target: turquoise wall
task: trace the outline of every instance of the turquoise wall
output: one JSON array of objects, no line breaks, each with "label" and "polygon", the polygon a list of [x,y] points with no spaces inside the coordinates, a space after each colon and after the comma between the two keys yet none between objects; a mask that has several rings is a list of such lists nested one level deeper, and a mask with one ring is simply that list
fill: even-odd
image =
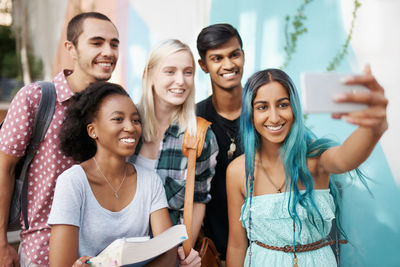
[{"label": "turquoise wall", "polygon": [[[368,183],[372,195],[358,182],[346,181],[343,193],[343,202],[342,206],[344,228],[349,237],[350,244],[342,247],[341,266],[363,267],[376,266],[400,266],[398,251],[400,247],[400,210],[398,206],[400,202],[400,190],[396,185],[382,149],[379,144],[368,160],[360,167],[371,179]],[[286,16],[295,16],[297,10],[304,1],[295,0],[265,1],[217,0],[212,3],[210,23],[228,22],[235,26],[239,31],[243,39],[246,58],[244,82],[255,71],[270,67],[279,67],[283,64],[285,57],[284,48],[285,44],[284,29]],[[324,71],[344,43],[347,35],[344,29],[341,12],[340,1],[329,0],[309,1],[303,12],[307,18],[304,23],[308,31],[299,37],[297,44],[297,50],[285,71],[293,78],[299,90],[299,72],[304,71]],[[329,115],[309,115],[307,122],[317,135],[329,137],[341,142],[356,128],[341,121],[332,120]],[[350,46],[348,53],[336,71],[343,72],[360,72],[363,66],[358,66]]]}]

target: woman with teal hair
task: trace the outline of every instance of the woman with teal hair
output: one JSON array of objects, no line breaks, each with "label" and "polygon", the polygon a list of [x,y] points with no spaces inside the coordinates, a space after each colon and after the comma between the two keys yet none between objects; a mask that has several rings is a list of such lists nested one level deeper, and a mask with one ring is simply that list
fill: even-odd
[{"label": "woman with teal hair", "polygon": [[[328,139],[318,139],[305,125],[298,94],[293,83],[287,74],[277,69],[269,69],[257,72],[249,78],[243,92],[241,122],[241,136],[245,154],[235,159],[227,168],[227,184],[229,227],[229,236],[227,256],[227,266],[337,266],[333,252],[329,245],[335,242],[328,237],[332,224],[332,220],[340,215],[338,207],[339,197],[336,185],[329,179],[332,174],[345,173],[355,169],[357,177],[365,183],[364,177],[357,168],[369,155],[388,126],[386,118],[387,100],[384,95],[384,89],[377,83],[368,66],[364,75],[355,76],[348,80],[347,84],[360,84],[369,88],[370,92],[336,95],[336,101],[368,104],[368,109],[351,113],[333,114],[333,118],[340,118],[359,127],[340,146]],[[338,223],[338,229],[345,235]]]}]

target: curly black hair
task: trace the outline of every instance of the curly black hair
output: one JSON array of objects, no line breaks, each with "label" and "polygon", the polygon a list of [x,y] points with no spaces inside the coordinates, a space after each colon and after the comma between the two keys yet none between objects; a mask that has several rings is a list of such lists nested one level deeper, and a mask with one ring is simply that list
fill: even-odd
[{"label": "curly black hair", "polygon": [[87,160],[94,156],[97,150],[96,142],[91,138],[90,138],[87,132],[87,125],[91,123],[96,116],[102,101],[108,96],[114,94],[128,96],[130,95],[119,85],[107,82],[100,81],[100,82],[91,83],[85,90],[76,94],[71,98],[71,102],[66,111],[65,119],[62,125],[59,137],[61,151],[67,156],[72,157],[75,161],[82,162]]}]

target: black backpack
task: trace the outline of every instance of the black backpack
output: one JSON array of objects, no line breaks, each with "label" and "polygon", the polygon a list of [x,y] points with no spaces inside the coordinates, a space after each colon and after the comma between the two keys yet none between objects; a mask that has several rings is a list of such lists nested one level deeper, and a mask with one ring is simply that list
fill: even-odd
[{"label": "black backpack", "polygon": [[[8,225],[7,231],[12,231],[20,229],[20,217],[22,211],[25,227],[27,230],[29,227],[27,215],[27,192],[28,184],[27,173],[29,166],[37,151],[41,142],[42,142],[52,119],[54,113],[56,101],[56,91],[53,83],[41,81],[42,82],[38,82],[41,88],[42,94],[38,109],[34,121],[32,137],[29,145],[28,146],[24,157],[19,160],[15,168],[15,181],[14,190],[10,206]],[[2,126],[4,121],[0,125],[0,129]]]}]

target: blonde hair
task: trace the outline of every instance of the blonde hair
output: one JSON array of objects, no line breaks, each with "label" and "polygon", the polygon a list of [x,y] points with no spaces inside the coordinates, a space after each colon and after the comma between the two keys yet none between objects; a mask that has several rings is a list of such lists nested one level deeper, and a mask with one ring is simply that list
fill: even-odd
[{"label": "blonde hair", "polygon": [[[194,58],[189,46],[176,39],[169,39],[162,42],[152,49],[148,59],[143,73],[142,84],[142,95],[138,107],[143,122],[142,127],[142,134],[144,141],[149,142],[154,141],[157,137],[159,133],[159,128],[157,125],[157,120],[155,115],[154,98],[154,91],[152,83],[152,76],[157,69],[158,64],[170,55],[180,51],[187,51],[191,56],[193,63],[193,68],[195,68],[195,63]],[[183,131],[187,130],[191,135],[195,135],[196,131],[195,99],[195,87],[193,83],[193,87],[184,103],[175,111],[171,118],[171,122],[177,122],[181,130]]]}]

